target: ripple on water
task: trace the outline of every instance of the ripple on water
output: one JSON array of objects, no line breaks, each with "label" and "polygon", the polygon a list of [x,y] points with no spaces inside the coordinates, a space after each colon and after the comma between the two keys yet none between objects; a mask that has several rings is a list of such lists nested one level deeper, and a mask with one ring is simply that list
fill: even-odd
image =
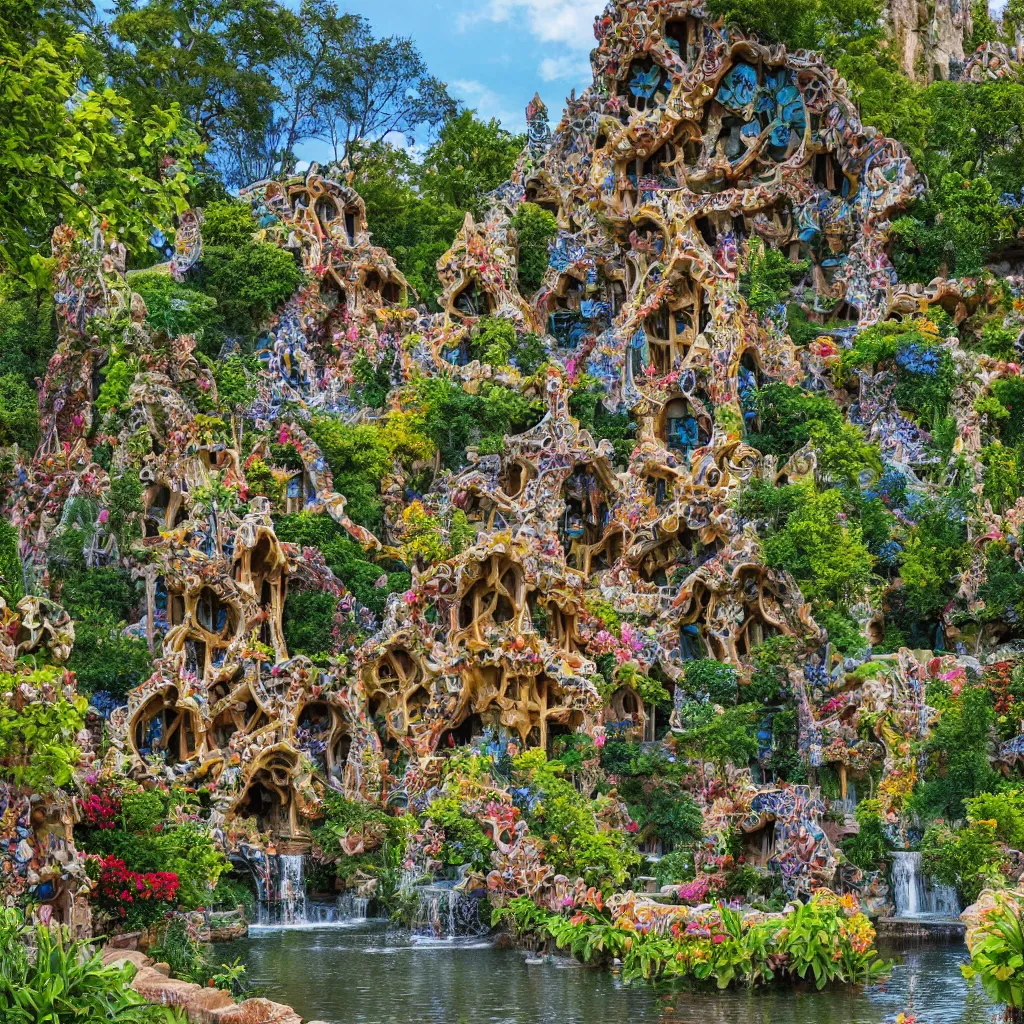
[{"label": "ripple on water", "polygon": [[871,990],[797,991],[788,988],[718,993],[673,993],[642,985],[624,985],[610,974],[558,959],[532,958],[478,939],[398,941],[382,924],[359,922],[362,927],[267,931],[217,949],[218,959],[243,958],[250,982],[269,997],[291,1005],[305,1018],[336,1024],[657,1024],[876,1024],[902,1011],[912,1012],[920,1024],[989,1024],[999,1016],[980,988],[969,989],[958,970],[967,953],[961,944],[905,950],[886,986]]}]

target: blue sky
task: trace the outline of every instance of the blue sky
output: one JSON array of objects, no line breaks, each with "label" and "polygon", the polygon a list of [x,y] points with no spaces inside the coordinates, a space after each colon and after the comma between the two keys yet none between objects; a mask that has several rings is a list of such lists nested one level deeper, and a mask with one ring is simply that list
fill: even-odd
[{"label": "blue sky", "polygon": [[595,15],[603,10],[607,0],[340,0],[340,8],[366,17],[377,35],[400,35],[412,37],[423,54],[432,73],[447,83],[451,94],[485,118],[496,117],[510,130],[519,131],[524,128],[524,110],[535,91],[539,91],[556,123],[571,87],[580,91],[590,82],[589,53],[595,44],[592,26]]}]

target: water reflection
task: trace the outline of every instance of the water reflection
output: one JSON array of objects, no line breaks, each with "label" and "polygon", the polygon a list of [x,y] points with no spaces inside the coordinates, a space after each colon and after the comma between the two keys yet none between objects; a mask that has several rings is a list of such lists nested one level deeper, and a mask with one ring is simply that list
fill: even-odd
[{"label": "water reflection", "polygon": [[374,923],[345,930],[283,931],[217,947],[218,961],[240,956],[248,967],[250,981],[269,997],[292,1005],[303,1017],[338,1024],[668,1024],[877,1024],[901,1011],[913,1012],[920,1024],[988,1024],[999,1016],[979,988],[969,990],[958,969],[967,954],[962,944],[906,950],[885,988],[869,991],[797,992],[787,989],[701,994],[667,992],[643,986],[624,986],[612,976],[565,961],[529,963],[521,953],[471,942],[404,942]]}]

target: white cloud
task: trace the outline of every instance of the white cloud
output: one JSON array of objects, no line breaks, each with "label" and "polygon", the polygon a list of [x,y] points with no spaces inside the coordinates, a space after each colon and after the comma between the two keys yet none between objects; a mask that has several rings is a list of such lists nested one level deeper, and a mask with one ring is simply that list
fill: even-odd
[{"label": "white cloud", "polygon": [[519,131],[525,127],[525,116],[523,111],[513,112],[505,108],[506,100],[489,87],[475,80],[460,79],[449,83],[449,91],[468,106],[474,108],[482,119],[498,118],[504,128],[513,131]]},{"label": "white cloud", "polygon": [[581,55],[574,55],[570,54],[554,58],[550,57],[544,58],[539,65],[538,72],[543,81],[548,82],[566,79],[587,81],[590,77],[590,67],[588,59]]},{"label": "white cloud", "polygon": [[405,149],[409,148],[408,140],[405,134],[399,131],[390,131],[383,136],[381,141],[388,145],[398,149]]},{"label": "white cloud", "polygon": [[490,0],[479,9],[471,13],[459,14],[456,27],[461,31],[474,24],[484,20],[500,23],[523,19],[529,32],[541,42],[557,43],[578,50],[588,51],[594,47],[593,20],[606,6],[606,0]]}]

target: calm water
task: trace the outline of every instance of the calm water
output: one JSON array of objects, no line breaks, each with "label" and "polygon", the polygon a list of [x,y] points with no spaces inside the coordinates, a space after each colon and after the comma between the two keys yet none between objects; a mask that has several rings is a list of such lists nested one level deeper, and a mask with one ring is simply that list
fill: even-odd
[{"label": "calm water", "polygon": [[306,1020],[322,1020],[331,1024],[608,1024],[876,1024],[901,1011],[913,1012],[919,1024],[989,1024],[998,1014],[978,987],[968,989],[958,965],[966,960],[966,948],[959,944],[906,950],[884,990],[797,993],[787,989],[701,994],[668,993],[640,985],[623,986],[612,975],[564,961],[529,963],[520,951],[494,949],[482,943],[420,942],[411,946],[386,933],[381,925],[364,924],[343,927],[268,932],[238,942],[215,947],[220,961],[241,957],[248,968],[248,980],[270,998],[292,1005]]}]

